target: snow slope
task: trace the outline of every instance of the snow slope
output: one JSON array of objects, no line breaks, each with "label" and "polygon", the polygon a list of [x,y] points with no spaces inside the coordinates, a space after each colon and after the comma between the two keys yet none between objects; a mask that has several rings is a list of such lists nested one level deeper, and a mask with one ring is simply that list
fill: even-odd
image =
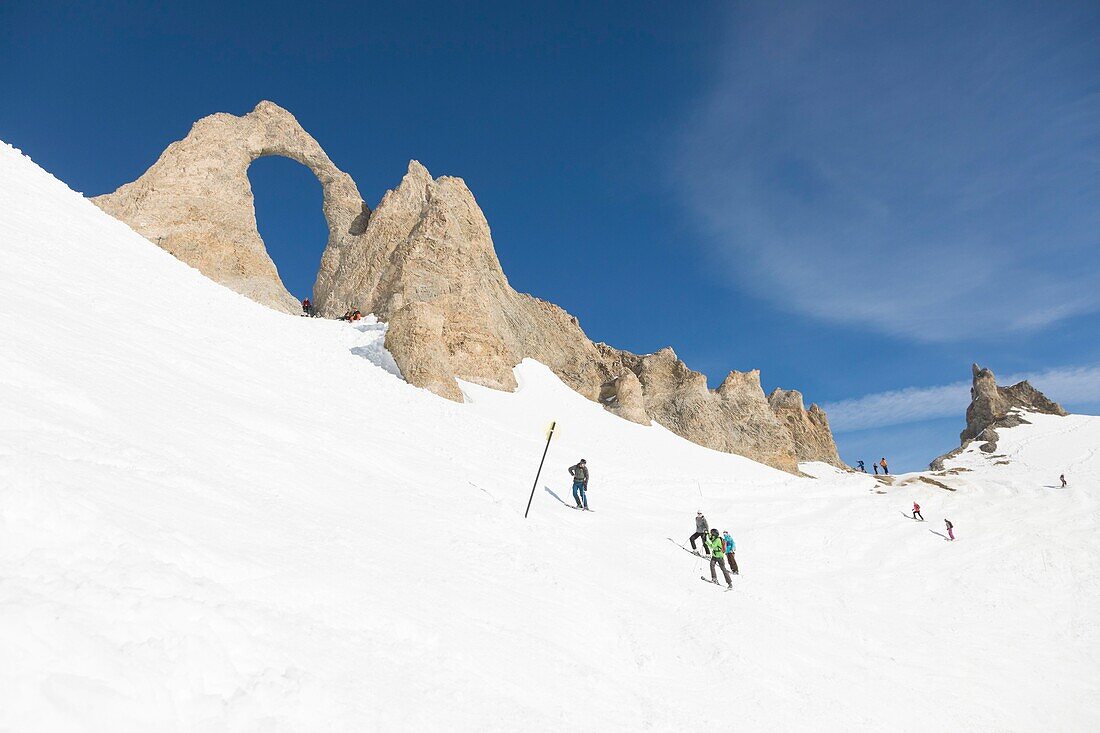
[{"label": "snow slope", "polygon": [[[0,148],[0,731],[679,730],[710,725],[739,730],[1100,730],[1100,546],[1096,497],[1100,480],[1100,418],[1036,416],[1034,424],[1002,431],[1005,460],[964,453],[954,464],[972,470],[940,478],[953,492],[906,477],[893,487],[816,464],[804,467],[819,478],[797,478],[616,418],[567,389],[542,364],[524,362],[513,395],[463,384],[469,403],[457,405],[405,384],[381,344],[384,326],[371,322],[354,325],[279,315],[214,284],[110,218],[7,145]],[[737,538],[742,570],[732,593],[699,581],[705,564],[667,540],[687,541],[697,508]],[[592,469],[591,514],[570,510],[566,467],[584,456]],[[559,421],[528,521],[523,513],[550,419]],[[915,498],[924,506],[924,525],[901,516]],[[944,515],[953,519],[959,542],[941,540]],[[1054,488],[1064,470],[1070,488]]]}]

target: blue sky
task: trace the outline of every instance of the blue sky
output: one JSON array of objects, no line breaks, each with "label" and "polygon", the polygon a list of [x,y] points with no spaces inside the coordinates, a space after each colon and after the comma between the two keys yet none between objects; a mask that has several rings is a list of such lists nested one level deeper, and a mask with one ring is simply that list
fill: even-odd
[{"label": "blue sky", "polygon": [[[361,3],[338,10],[293,3],[71,4],[13,1],[0,5],[0,138],[19,147],[78,191],[101,194],[140,175],[195,119],[219,110],[242,114],[266,97],[291,110],[374,205],[415,157],[434,173],[465,177],[489,219],[500,259],[514,287],[558,303],[577,316],[591,338],[643,353],[668,345],[716,385],[729,369],[761,368],[764,387],[794,387],[829,408],[843,456],[850,461],[889,456],[896,468],[916,468],[957,443],[972,360],[1006,375],[1027,375],[1072,410],[1100,412],[1100,46],[1100,5],[1094,2],[1037,3],[899,2]],[[325,240],[319,185],[304,168],[286,159],[262,159],[250,169],[261,232],[291,292],[308,293]]]}]

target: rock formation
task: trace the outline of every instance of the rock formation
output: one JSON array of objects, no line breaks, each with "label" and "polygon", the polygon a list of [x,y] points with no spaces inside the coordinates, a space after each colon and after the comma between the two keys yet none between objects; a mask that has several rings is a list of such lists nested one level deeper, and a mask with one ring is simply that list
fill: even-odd
[{"label": "rock formation", "polygon": [[625,419],[648,426],[651,422],[645,406],[644,389],[640,381],[633,371],[625,370],[618,377],[607,382],[602,386],[599,401],[609,411]]},{"label": "rock formation", "polygon": [[289,112],[266,100],[245,116],[218,113],[197,121],[183,140],[172,143],[141,177],[111,193],[91,199],[100,208],[131,226],[138,233],[214,280],[258,302],[289,313],[300,313],[300,305],[284,286],[258,232],[247,167],[257,158],[275,154],[293,159],[308,167],[322,184],[324,214],[329,226],[329,246],[337,246],[361,233],[370,215],[352,179],[338,168]]},{"label": "rock formation", "polygon": [[264,155],[284,155],[306,164],[321,180],[330,235],[314,288],[314,304],[322,315],[333,317],[355,307],[390,324],[385,343],[408,382],[458,402],[463,399],[456,378],[503,390],[516,388],[512,369],[526,357],[545,363],[570,387],[625,419],[644,424],[655,421],[689,440],[718,450],[740,454],[787,471],[797,472],[797,460],[823,460],[840,465],[824,413],[816,405],[805,411],[798,392],[775,392],[770,403],[762,391],[758,372],[731,372],[717,390],[708,390],[705,376],[688,368],[670,348],[639,356],[588,340],[576,319],[557,306],[513,289],[499,265],[486,218],[463,180],[452,177],[434,178],[414,160],[396,189],[387,192],[373,213],[363,203],[352,179],[338,169],[288,112],[269,102],[262,102],[247,116],[216,114],[198,121],[184,140],[172,144],[140,179],[94,201],[102,208],[217,281],[274,308],[297,313],[297,302],[286,292],[256,230],[252,196],[246,172],[251,160]]},{"label": "rock formation", "polygon": [[[397,189],[387,192],[373,212],[362,236],[329,246],[323,257],[315,291],[315,302],[323,315],[337,315],[353,307],[372,312],[397,331],[386,342],[407,380],[453,399],[461,399],[455,378],[499,389],[515,389],[513,367],[527,357],[547,365],[569,386],[623,418],[647,425],[652,419],[691,441],[719,450],[741,454],[788,471],[798,470],[793,439],[771,410],[761,388],[758,373],[732,374],[718,391],[708,390],[705,376],[688,368],[670,348],[643,357],[588,340],[576,319],[555,305],[513,290],[499,264],[486,219],[463,180],[451,177],[433,178],[421,164],[413,160]],[[439,330],[441,352],[424,335]],[[418,334],[414,345],[399,343],[410,330]],[[431,311],[408,310],[413,303],[428,303]],[[411,321],[433,325],[408,329]]]},{"label": "rock formation", "polygon": [[844,466],[839,457],[835,442],[825,412],[815,403],[805,410],[802,394],[796,390],[784,390],[776,387],[768,397],[768,403],[775,414],[786,427],[793,439],[798,462],[821,461],[840,467]]},{"label": "rock formation", "polygon": [[1008,428],[1029,423],[1020,411],[1064,416],[1068,414],[1060,405],[1052,401],[1025,380],[1008,387],[999,387],[991,370],[972,363],[971,402],[966,411],[966,427],[960,434],[960,448],[937,458],[930,465],[933,470],[942,470],[944,460],[956,456],[971,442],[976,440],[983,441],[978,449],[989,454],[996,451],[998,437],[997,428]]}]

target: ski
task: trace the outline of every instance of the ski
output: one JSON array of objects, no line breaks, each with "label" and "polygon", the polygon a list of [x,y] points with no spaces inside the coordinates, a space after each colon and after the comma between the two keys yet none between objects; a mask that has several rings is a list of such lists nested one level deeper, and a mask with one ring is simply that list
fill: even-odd
[{"label": "ski", "polygon": [[[709,579],[704,576],[700,576],[700,580],[701,580],[709,584],[717,585],[721,588],[721,584],[714,580]],[[723,590],[727,591],[731,591],[732,589],[731,587],[727,587]]]}]

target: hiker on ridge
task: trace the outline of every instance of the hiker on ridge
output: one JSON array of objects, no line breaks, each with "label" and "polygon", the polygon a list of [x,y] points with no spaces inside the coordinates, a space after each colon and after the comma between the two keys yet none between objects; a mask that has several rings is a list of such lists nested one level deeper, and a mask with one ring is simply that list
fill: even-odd
[{"label": "hiker on ridge", "polygon": [[710,551],[710,572],[712,577],[712,581],[717,585],[717,578],[715,570],[716,565],[721,569],[728,588],[732,589],[732,581],[724,561],[726,545],[719,533],[717,529],[711,529],[709,537],[705,543]]},{"label": "hiker on ridge", "polygon": [[303,315],[307,317],[313,317],[314,313],[312,304],[310,299],[308,297],[302,301],[302,307]]},{"label": "hiker on ridge", "polygon": [[582,458],[578,463],[568,469],[573,478],[573,485],[572,490],[574,499],[578,509],[589,510],[586,495],[587,485],[589,478],[589,472],[586,465],[586,460]]},{"label": "hiker on ridge", "polygon": [[709,531],[709,525],[703,513],[699,510],[696,517],[696,531],[689,539],[692,551],[698,553],[696,549],[695,542],[697,538],[702,538],[703,550],[707,549],[706,543]]},{"label": "hiker on ridge", "polygon": [[857,462],[857,466],[860,471],[861,472],[866,473],[864,461],[860,460]]},{"label": "hiker on ridge", "polygon": [[872,462],[872,466],[874,474],[874,475],[878,475],[879,471],[878,470],[878,464],[874,462]]},{"label": "hiker on ridge", "polygon": [[886,459],[883,457],[880,461],[879,465],[881,466],[884,475],[889,475],[889,473]]}]

